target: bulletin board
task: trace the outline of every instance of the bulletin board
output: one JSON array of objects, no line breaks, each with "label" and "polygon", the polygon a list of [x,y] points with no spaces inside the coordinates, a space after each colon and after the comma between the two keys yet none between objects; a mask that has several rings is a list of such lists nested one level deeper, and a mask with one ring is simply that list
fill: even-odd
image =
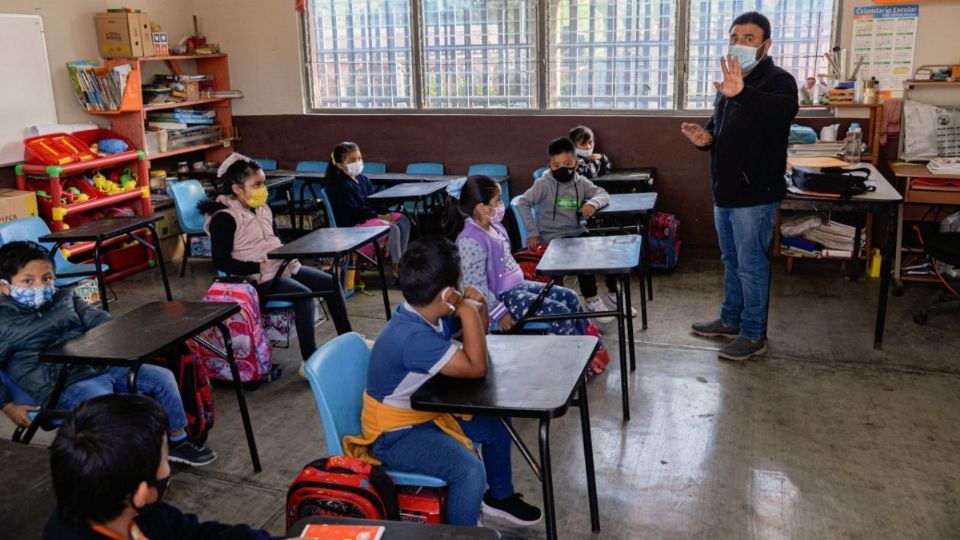
[{"label": "bulletin board", "polygon": [[851,56],[848,60],[848,65],[854,66],[862,56],[864,60],[859,73],[864,78],[875,77],[878,81],[881,95],[892,97],[903,97],[903,82],[911,78],[913,71],[914,58],[919,10],[919,4],[898,4],[855,7],[853,17],[853,36]]},{"label": "bulletin board", "polygon": [[0,166],[9,165],[23,160],[22,140],[26,137],[28,126],[43,124],[56,124],[57,117],[42,20],[39,15],[0,14],[0,51],[5,51],[0,57],[0,73],[4,73],[4,82],[0,86],[0,153]]}]

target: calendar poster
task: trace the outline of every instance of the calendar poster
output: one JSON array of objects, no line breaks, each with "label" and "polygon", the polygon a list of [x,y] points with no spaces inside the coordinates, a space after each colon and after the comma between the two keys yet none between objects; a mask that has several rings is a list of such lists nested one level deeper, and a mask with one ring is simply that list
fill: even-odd
[{"label": "calendar poster", "polygon": [[858,75],[866,79],[873,77],[878,80],[881,96],[903,97],[903,81],[910,79],[913,72],[914,53],[919,12],[919,4],[904,4],[902,5],[882,5],[859,7],[854,8],[852,49],[847,66],[855,66],[860,57],[864,59]]}]

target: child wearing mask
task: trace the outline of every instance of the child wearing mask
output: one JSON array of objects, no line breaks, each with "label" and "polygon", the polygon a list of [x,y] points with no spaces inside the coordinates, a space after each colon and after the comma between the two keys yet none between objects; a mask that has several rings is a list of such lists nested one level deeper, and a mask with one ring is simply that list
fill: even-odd
[{"label": "child wearing mask", "polygon": [[569,138],[574,142],[577,159],[577,173],[589,179],[595,178],[608,173],[612,170],[612,164],[610,160],[606,155],[596,152],[595,147],[596,140],[593,131],[588,127],[583,125],[579,125],[570,130],[568,134]]}]

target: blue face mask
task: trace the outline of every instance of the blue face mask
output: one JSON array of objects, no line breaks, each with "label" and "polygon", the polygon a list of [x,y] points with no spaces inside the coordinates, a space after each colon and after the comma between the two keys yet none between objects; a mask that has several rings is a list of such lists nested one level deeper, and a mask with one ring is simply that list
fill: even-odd
[{"label": "blue face mask", "polygon": [[753,47],[742,45],[731,45],[728,52],[729,55],[735,57],[738,61],[743,72],[747,72],[753,69],[758,63],[758,59],[757,59],[759,47]]},{"label": "blue face mask", "polygon": [[10,283],[10,295],[12,299],[18,303],[31,308],[38,309],[51,300],[57,289],[53,286],[46,287],[24,288]]}]

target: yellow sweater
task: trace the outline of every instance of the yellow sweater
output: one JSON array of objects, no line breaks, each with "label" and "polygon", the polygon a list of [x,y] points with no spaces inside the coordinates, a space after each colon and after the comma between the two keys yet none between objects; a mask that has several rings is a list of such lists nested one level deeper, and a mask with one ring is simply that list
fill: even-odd
[{"label": "yellow sweater", "polygon": [[[453,415],[445,413],[424,412],[397,408],[381,403],[365,392],[363,398],[363,407],[361,419],[362,435],[356,436],[349,435],[344,437],[342,442],[345,454],[375,465],[382,464],[373,454],[370,447],[382,433],[401,428],[418,425],[432,421],[445,433],[451,436],[471,451],[476,452],[473,443],[465,434]],[[473,416],[467,415],[457,415],[469,421]]]}]

